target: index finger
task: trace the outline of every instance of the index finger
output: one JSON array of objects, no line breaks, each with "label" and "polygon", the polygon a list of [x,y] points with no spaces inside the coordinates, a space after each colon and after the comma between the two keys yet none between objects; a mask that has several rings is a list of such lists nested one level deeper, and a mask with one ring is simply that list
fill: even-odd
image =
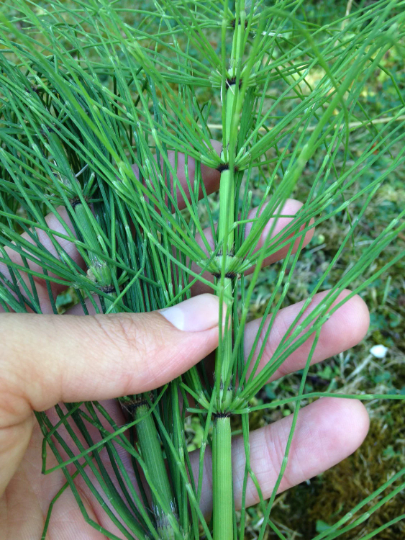
[{"label": "index finger", "polygon": [[[186,208],[186,199],[190,202],[192,195],[192,191],[194,187],[196,167],[196,162],[194,158],[188,157],[185,154],[173,151],[168,151],[168,159],[172,169],[176,171],[176,179],[171,172],[169,175],[169,180],[170,194],[176,202],[179,210]],[[207,195],[211,194],[219,189],[220,175],[219,171],[202,164],[201,167],[201,176],[202,182],[198,185],[199,190],[197,198],[193,193],[195,198],[199,200],[203,197],[205,191]],[[220,154],[222,147],[222,143],[215,140],[210,140],[215,151]],[[133,165],[132,168],[137,179],[141,178],[138,165]],[[164,161],[162,157],[160,159],[160,166],[162,167]],[[166,204],[168,201],[168,196],[166,196]]]}]

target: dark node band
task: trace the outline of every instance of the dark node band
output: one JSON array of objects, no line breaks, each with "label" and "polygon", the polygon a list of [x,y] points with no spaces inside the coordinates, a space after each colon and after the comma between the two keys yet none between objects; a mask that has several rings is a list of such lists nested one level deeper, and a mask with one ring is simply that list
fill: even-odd
[{"label": "dark node band", "polygon": [[220,164],[217,168],[216,170],[219,172],[222,172],[226,170],[229,170],[229,164]]},{"label": "dark node band", "polygon": [[[227,163],[225,164],[220,164],[216,169],[217,171],[221,173],[222,172],[230,169],[229,164]],[[238,171],[238,167],[236,166],[234,166],[234,172],[236,172]]]},{"label": "dark node band", "polygon": [[108,286],[99,287],[100,291],[101,291],[108,294],[112,293],[116,291],[116,289],[114,285],[106,285]]},{"label": "dark node band", "polygon": [[[225,274],[225,278],[232,279],[236,279],[238,276],[238,274],[234,272],[229,272]],[[213,273],[212,272],[212,276],[217,279],[220,279],[221,277],[221,273],[215,273],[217,272]]]},{"label": "dark node band", "polygon": [[122,407],[130,414],[133,415],[138,407],[142,406],[143,405],[148,405],[148,402],[145,400],[141,400],[137,401],[134,401],[129,403],[121,402],[120,402]]},{"label": "dark node band", "polygon": [[70,203],[73,209],[75,209],[75,208],[78,204],[82,204],[81,203],[80,199],[76,198],[71,200],[70,199]]},{"label": "dark node band", "polygon": [[[236,19],[233,19],[231,22],[232,29],[233,28],[235,28],[236,24]],[[244,25],[246,30],[247,26],[248,28],[248,22],[246,19]],[[240,25],[241,24],[241,20],[239,19],[238,21],[238,25]]]},{"label": "dark node band", "polygon": [[236,84],[236,77],[231,77],[233,78],[228,78],[226,81],[227,86],[229,87]]},{"label": "dark node band", "polygon": [[219,413],[214,413],[213,416],[214,419],[223,418],[227,418],[231,416],[231,413],[229,412],[217,412]]},{"label": "dark node band", "polygon": [[[230,87],[236,84],[236,77],[231,77],[233,78],[229,78],[226,80],[226,84],[229,88]],[[239,86],[238,84],[239,89],[241,88],[242,84],[242,78],[240,78],[239,81]]]}]

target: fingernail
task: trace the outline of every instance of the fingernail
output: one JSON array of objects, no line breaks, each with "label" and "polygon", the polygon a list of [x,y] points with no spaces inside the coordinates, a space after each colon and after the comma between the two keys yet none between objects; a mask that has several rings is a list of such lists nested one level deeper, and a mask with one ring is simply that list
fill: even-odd
[{"label": "fingernail", "polygon": [[168,308],[159,311],[161,315],[178,329],[187,332],[197,332],[210,329],[218,325],[219,315],[219,302],[217,297],[211,294],[203,294],[185,301],[175,306]]}]

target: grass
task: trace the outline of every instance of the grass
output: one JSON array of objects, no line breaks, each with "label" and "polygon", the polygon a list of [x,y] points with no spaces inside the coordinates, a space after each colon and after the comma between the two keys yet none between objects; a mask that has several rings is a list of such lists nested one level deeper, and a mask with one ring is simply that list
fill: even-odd
[{"label": "grass", "polygon": [[[370,494],[396,472],[405,466],[405,428],[403,403],[379,402],[366,404],[371,420],[370,432],[361,448],[352,456],[306,485],[297,487],[279,497],[274,516],[276,525],[288,523],[294,533],[282,529],[291,540],[297,538],[310,539],[325,526],[343,515],[355,504]],[[331,390],[337,387],[360,393],[405,393],[405,265],[403,261],[389,269],[382,279],[376,280],[362,296],[370,310],[371,319],[369,331],[362,343],[348,351],[312,367],[306,385],[306,392]],[[291,304],[301,299],[311,288],[336,250],[341,238],[345,236],[348,224],[346,219],[334,219],[317,229],[315,236],[298,263],[300,279],[291,285],[285,303]],[[350,257],[356,257],[356,252],[369,242],[370,235],[394,217],[405,203],[404,168],[384,186],[379,196],[368,209],[351,255],[346,252],[342,266],[350,262]],[[343,538],[356,540],[403,512],[405,494],[401,494],[364,525]],[[299,374],[293,374],[266,386],[255,399],[257,404],[269,402],[277,395],[278,400],[297,394],[300,382]],[[278,272],[279,263],[264,270],[256,288],[251,318],[260,317],[271,293],[271,284]],[[251,419],[251,430],[293,413],[291,405],[287,405],[271,414],[257,411]],[[398,242],[376,259],[375,266],[382,267],[393,254],[405,250],[405,238],[399,238]],[[250,520],[247,538],[256,538],[261,516],[260,508],[248,510]],[[381,533],[378,538],[389,540],[404,537],[405,525],[401,522]],[[298,184],[294,197],[304,201],[307,191],[304,177]],[[375,358],[370,351],[376,344],[387,347],[386,356],[382,359]],[[377,90],[379,83],[377,72],[373,84]],[[332,285],[335,276],[333,270],[329,280]],[[267,539],[278,538],[271,531]],[[361,146],[361,132],[357,143]],[[360,151],[354,145],[352,152]]]},{"label": "grass", "polygon": [[[341,464],[305,485],[299,486],[277,498],[274,507],[274,521],[288,539],[310,538],[326,529],[331,522],[344,515],[353,504],[361,501],[399,469],[405,467],[404,427],[401,403],[376,401],[366,404],[372,420],[370,434],[361,449]],[[378,393],[405,393],[405,304],[404,263],[399,262],[373,283],[363,295],[371,313],[370,331],[362,344],[347,352],[311,368],[304,392],[332,390],[338,386],[351,392]],[[351,215],[341,214],[330,219],[319,227],[311,243],[299,259],[296,275],[300,277],[292,282],[282,305],[288,305],[300,300],[312,291],[327,263],[336,254],[341,238],[345,237],[356,209],[352,204]],[[351,249],[345,251],[339,264],[330,273],[325,288],[337,281],[342,269],[352,262],[379,232],[403,209],[405,201],[404,179],[405,169],[403,165],[391,176],[367,210]],[[392,82],[383,70],[376,70],[361,97],[363,104],[377,116],[384,110],[397,106],[397,95],[392,90]],[[261,316],[273,290],[272,286],[281,266],[277,264],[263,270],[256,285],[249,317],[253,319]],[[279,400],[297,394],[300,383],[300,375],[294,374],[268,385],[254,398],[254,404],[263,404],[271,401],[276,395]],[[363,538],[369,532],[403,512],[404,497],[400,495],[378,512],[365,524],[348,534],[351,540]],[[307,4],[301,16],[322,23],[338,13],[343,14],[347,7],[346,2],[321,3],[313,2]],[[308,162],[292,195],[299,200],[306,200],[314,171],[318,170],[323,159],[323,154],[320,149]],[[290,414],[294,410],[289,404],[274,411],[257,411],[250,416],[251,430]],[[382,65],[396,71],[398,88],[405,89],[404,57],[399,47],[384,58]],[[369,270],[369,276],[405,248],[405,238],[400,236],[397,242],[379,256]],[[202,439],[202,428],[196,416],[187,420],[186,432],[190,448],[198,448]],[[248,509],[248,522],[246,538],[257,538],[262,516],[259,506]],[[361,155],[366,129],[353,127],[349,158]],[[401,522],[381,532],[379,538],[400,538],[404,531]],[[263,199],[259,171],[253,181],[252,202],[254,206]],[[310,72],[300,88],[303,93],[323,75],[319,69]],[[56,301],[61,311],[75,301],[74,291],[68,291]],[[275,119],[285,116],[297,103],[293,100],[283,102],[275,113]],[[371,352],[375,345],[383,345],[388,349],[383,359],[375,358]],[[377,176],[387,165],[385,158],[375,164],[371,174]],[[218,215],[219,200],[212,197],[212,216]],[[215,97],[206,88],[200,91],[201,100]],[[232,426],[235,431],[242,429],[237,417]],[[212,126],[212,135],[221,138],[221,131]],[[352,186],[353,193],[362,188],[362,183]],[[275,534],[267,532],[267,539],[277,538]],[[269,151],[268,159],[276,158],[276,154]],[[216,126],[220,119],[213,118],[212,125]],[[339,159],[344,162],[343,148]],[[340,163],[338,158],[335,164],[339,170]]]}]

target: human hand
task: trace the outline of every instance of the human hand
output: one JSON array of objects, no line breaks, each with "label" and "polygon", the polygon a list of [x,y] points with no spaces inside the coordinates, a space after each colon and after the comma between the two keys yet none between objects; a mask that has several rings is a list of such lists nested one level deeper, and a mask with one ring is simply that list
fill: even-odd
[{"label": "human hand", "polygon": [[[114,397],[144,392],[162,385],[189,369],[216,348],[218,341],[218,301],[213,295],[202,294],[160,313],[99,315],[92,314],[84,318],[81,306],[76,306],[63,316],[53,316],[44,279],[36,282],[43,315],[1,313],[0,318],[0,338],[2,346],[0,354],[0,535],[3,540],[20,539],[37,540],[41,535],[49,503],[66,481],[61,469],[48,476],[41,475],[41,449],[42,437],[32,411],[46,411],[52,421],[57,419],[53,406],[59,402],[106,400],[103,404],[119,425],[126,422]],[[354,400],[324,398],[300,410],[287,468],[280,489],[284,490],[324,471],[349,455],[361,444],[368,430],[368,415],[362,404]],[[323,326],[313,359],[316,363],[353,346],[361,340],[368,328],[368,310],[357,295],[337,310]],[[265,498],[270,495],[278,475],[291,423],[291,416],[251,433],[251,463]],[[48,532],[49,538],[98,540],[106,537],[86,523],[70,490],[66,490],[55,504]],[[279,311],[266,344],[261,365],[270,360],[273,352],[301,308],[300,303]],[[79,476],[76,483],[90,518],[116,535],[122,537]],[[233,451],[235,504],[240,504],[245,461],[243,441],[235,437]],[[310,338],[290,356],[273,378],[304,368],[312,342]],[[208,514],[211,507],[210,454],[207,450],[201,507]],[[219,173],[203,166],[203,176],[208,193],[218,189]],[[253,321],[247,325],[245,343],[247,358],[260,322]],[[61,241],[62,246],[80,266],[84,264],[72,243]],[[286,215],[294,214],[302,205],[290,199],[283,210]],[[257,493],[252,483],[247,489],[247,505],[257,503]],[[56,251],[44,232],[38,230],[39,238],[56,257]],[[48,226],[57,232],[62,227],[53,215],[48,217]],[[275,236],[292,218],[280,218],[274,231]],[[282,258],[286,252],[286,247],[264,262],[269,264]],[[319,293],[307,310],[313,309],[326,293]],[[9,248],[8,255],[16,262],[20,256]],[[67,212],[61,207],[60,216],[70,224]],[[59,285],[52,284],[54,297],[62,291]],[[179,180],[185,179],[179,160]],[[58,463],[51,457],[47,464],[50,468]],[[3,264],[0,271],[7,276],[7,267]],[[128,474],[132,474],[130,462],[127,458]],[[312,234],[306,233],[305,243],[309,242]],[[94,441],[101,437],[95,428]],[[193,165],[189,162],[189,172],[193,175]],[[195,293],[206,292],[201,286]]]}]

